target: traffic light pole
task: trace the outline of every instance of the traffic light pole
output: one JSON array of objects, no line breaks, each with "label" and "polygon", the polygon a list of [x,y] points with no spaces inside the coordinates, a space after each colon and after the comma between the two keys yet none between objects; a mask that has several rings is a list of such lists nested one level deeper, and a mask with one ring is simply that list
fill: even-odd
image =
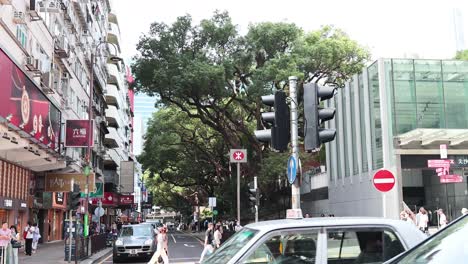
[{"label": "traffic light pole", "polygon": [[256,191],[256,196],[255,213],[255,222],[258,222],[258,218],[259,202],[259,194],[257,182],[257,178],[255,175],[254,180],[254,188]]},{"label": "traffic light pole", "polygon": [[240,225],[240,164],[241,163],[237,162],[237,220]]},{"label": "traffic light pole", "polygon": [[[298,129],[297,98],[297,76],[289,76],[289,88],[290,94],[289,96],[291,100],[290,107],[290,120],[291,136],[292,156],[294,156],[295,160],[299,163],[298,133]],[[291,187],[291,192],[292,198],[291,196],[292,209],[300,209],[300,191],[299,180],[297,177]]]}]

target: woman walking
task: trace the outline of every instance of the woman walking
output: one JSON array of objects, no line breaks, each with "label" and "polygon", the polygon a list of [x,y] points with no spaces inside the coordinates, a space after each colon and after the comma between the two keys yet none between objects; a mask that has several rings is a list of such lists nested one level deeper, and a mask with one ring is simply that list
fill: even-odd
[{"label": "woman walking", "polygon": [[418,218],[417,216],[418,222],[417,226],[423,233],[427,233],[428,231],[428,224],[429,220],[427,211],[422,207],[419,209]]},{"label": "woman walking", "polygon": [[215,249],[219,248],[221,244],[223,229],[221,224],[217,224],[215,228],[214,237],[214,245]]},{"label": "woman walking", "polygon": [[7,249],[10,242],[11,236],[11,232],[9,228],[8,230],[8,226],[7,222],[3,222],[2,224],[2,228],[0,230],[0,258],[1,262],[0,263],[6,263],[7,253]]},{"label": "woman walking", "polygon": [[18,242],[20,241],[20,234],[19,234],[15,225],[11,225],[13,226],[10,226],[11,233],[12,251],[12,259],[11,263],[14,264],[18,264],[18,248],[13,247],[13,242],[19,243]]},{"label": "woman walking", "polygon": [[32,250],[33,234],[34,228],[35,227],[31,226],[31,222],[28,222],[28,224],[25,228],[24,230],[25,234],[24,239],[25,237],[25,254],[31,256],[32,254]]},{"label": "woman walking", "polygon": [[33,254],[36,253],[38,242],[41,237],[39,227],[38,229],[37,223],[34,223],[33,226],[34,230],[33,233],[32,248],[32,252]]},{"label": "woman walking", "polygon": [[148,263],[149,264],[153,264],[160,263],[161,261],[165,264],[169,264],[167,238],[166,232],[167,234],[167,229],[166,227],[162,227],[159,232],[157,236],[157,249],[155,253],[151,259]]}]

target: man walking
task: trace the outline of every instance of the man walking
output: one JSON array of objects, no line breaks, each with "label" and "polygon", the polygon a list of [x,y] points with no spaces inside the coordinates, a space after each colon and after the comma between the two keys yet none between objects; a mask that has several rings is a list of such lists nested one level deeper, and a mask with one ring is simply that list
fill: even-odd
[{"label": "man walking", "polygon": [[205,233],[204,248],[199,261],[201,263],[206,255],[208,255],[212,254],[214,250],[213,245],[213,223],[209,223],[207,229]]}]

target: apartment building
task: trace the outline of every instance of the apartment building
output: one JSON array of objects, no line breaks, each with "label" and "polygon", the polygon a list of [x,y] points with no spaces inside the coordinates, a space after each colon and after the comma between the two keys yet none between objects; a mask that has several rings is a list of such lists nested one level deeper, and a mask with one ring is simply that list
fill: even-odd
[{"label": "apartment building", "polygon": [[[134,159],[131,151],[131,117],[128,87],[125,77],[125,66],[122,60],[116,60],[120,54],[120,35],[117,17],[112,11],[111,1],[102,0],[42,0],[0,0],[0,74],[2,99],[0,105],[0,168],[0,218],[22,228],[28,220],[37,222],[43,233],[43,241],[62,240],[62,225],[67,209],[66,192],[52,192],[47,190],[46,173],[82,173],[87,163],[87,147],[70,147],[65,144],[66,126],[67,120],[88,120],[90,112],[94,121],[92,129],[93,139],[90,158],[96,183],[104,185],[104,193],[101,197],[118,196],[121,191],[120,163]],[[102,203],[106,210],[106,223],[119,214],[118,198],[114,203]]]}]

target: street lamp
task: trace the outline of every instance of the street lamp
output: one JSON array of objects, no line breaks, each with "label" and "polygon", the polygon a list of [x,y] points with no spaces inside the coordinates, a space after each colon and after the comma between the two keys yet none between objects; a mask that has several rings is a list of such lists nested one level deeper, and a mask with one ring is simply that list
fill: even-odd
[{"label": "street lamp", "polygon": [[89,204],[89,178],[90,168],[92,168],[91,154],[91,150],[92,136],[94,132],[94,128],[92,126],[92,111],[94,88],[94,66],[96,62],[96,58],[95,54],[99,53],[99,48],[104,44],[110,44],[114,49],[116,55],[109,58],[111,61],[116,62],[122,61],[122,58],[117,56],[118,50],[115,44],[104,41],[100,41],[96,46],[94,52],[91,53],[91,68],[90,72],[91,74],[90,81],[90,85],[88,111],[88,135],[87,150],[87,154],[86,158],[89,168],[85,168],[86,180],[85,192],[86,194],[86,212],[85,210],[86,216],[89,212],[88,208]]}]

